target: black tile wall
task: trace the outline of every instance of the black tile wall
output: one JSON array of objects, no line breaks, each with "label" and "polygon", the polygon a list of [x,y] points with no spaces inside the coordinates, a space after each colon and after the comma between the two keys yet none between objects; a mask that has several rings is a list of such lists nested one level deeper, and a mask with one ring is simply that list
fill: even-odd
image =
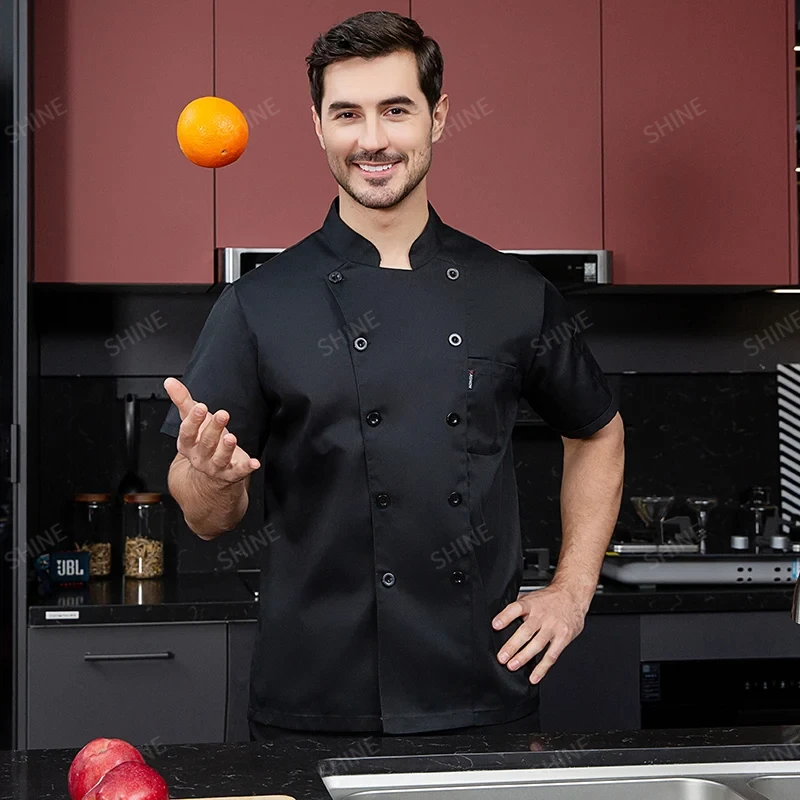
[{"label": "black tile wall", "polygon": [[[733,513],[742,491],[752,484],[772,485],[776,501],[779,486],[775,363],[798,360],[800,315],[794,295],[664,295],[584,296],[569,297],[575,312],[583,312],[584,334],[618,394],[626,430],[626,473],[621,522],[635,522],[630,497],[640,493],[676,494],[675,513],[689,513],[682,502],[688,494],[714,494],[721,506],[711,514],[710,535],[720,543],[726,541],[735,521]],[[30,527],[32,537],[58,522],[70,528],[72,493],[115,490],[124,473],[124,403],[117,380],[148,378],[156,388],[167,374],[179,377],[220,287],[206,293],[82,290],[72,288],[68,291],[37,290],[33,305],[40,376],[32,382],[37,466],[32,489],[36,496]],[[547,427],[516,427],[513,442],[525,546],[548,546],[554,554],[560,544],[559,499],[562,458],[561,439]],[[259,480],[253,480],[249,510],[237,531],[207,543],[190,533],[176,504],[168,498],[168,566],[184,572],[224,571],[256,565],[269,554],[263,530],[263,494]],[[167,492],[166,475],[175,451],[174,440],[158,432],[170,403],[145,391],[138,402],[140,471],[149,491]]]},{"label": "black tile wall", "polygon": [[[626,465],[620,520],[621,525],[640,525],[629,498],[643,494],[674,495],[676,499],[670,514],[686,514],[696,521],[694,513],[685,506],[685,497],[693,495],[716,496],[720,506],[709,514],[709,549],[724,549],[737,523],[736,512],[743,492],[752,485],[772,486],[774,501],[779,498],[776,373],[745,373],[741,374],[674,374],[613,376],[625,427]],[[560,437],[546,429],[517,427],[512,442],[517,470],[521,526],[526,546],[546,546],[556,553],[561,542],[559,498],[562,469],[562,447]]]}]

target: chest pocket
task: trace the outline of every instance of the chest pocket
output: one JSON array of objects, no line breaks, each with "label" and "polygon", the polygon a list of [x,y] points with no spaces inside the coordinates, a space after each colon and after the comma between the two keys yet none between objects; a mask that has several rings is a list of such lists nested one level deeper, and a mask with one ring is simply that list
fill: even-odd
[{"label": "chest pocket", "polygon": [[516,416],[518,402],[517,379],[517,371],[515,366],[493,360],[471,357],[467,359],[468,369],[472,373],[467,375],[467,451],[474,454],[491,455],[500,451],[511,432]]}]

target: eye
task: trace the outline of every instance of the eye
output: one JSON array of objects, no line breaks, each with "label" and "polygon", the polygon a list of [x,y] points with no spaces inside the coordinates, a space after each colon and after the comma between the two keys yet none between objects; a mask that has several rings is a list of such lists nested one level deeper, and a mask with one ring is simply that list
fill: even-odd
[{"label": "eye", "polygon": [[[401,111],[403,115],[409,113],[404,109],[399,107],[395,107],[389,110],[392,111]],[[345,114],[351,114],[354,112],[343,112],[339,114],[333,119],[338,119],[344,117]]]}]

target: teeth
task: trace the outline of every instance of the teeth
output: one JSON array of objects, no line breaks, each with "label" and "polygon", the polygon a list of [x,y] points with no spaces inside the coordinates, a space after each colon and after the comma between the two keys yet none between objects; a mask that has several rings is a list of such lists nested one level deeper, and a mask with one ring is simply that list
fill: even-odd
[{"label": "teeth", "polygon": [[361,164],[357,164],[362,170],[370,172],[384,171],[390,168],[394,165],[392,164],[380,166],[368,166]]}]

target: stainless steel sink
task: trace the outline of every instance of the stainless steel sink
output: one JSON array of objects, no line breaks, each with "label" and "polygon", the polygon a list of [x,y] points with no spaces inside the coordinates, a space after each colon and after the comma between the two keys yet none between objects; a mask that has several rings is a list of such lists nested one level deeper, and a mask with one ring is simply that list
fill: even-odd
[{"label": "stainless steel sink", "polygon": [[800,776],[795,776],[786,775],[782,776],[771,776],[755,778],[749,782],[749,786],[769,800],[796,800],[800,799]]},{"label": "stainless steel sink", "polygon": [[742,800],[742,796],[723,784],[712,781],[692,778],[669,778],[663,779],[624,781],[626,780],[547,783],[533,783],[510,786],[500,786],[492,784],[467,788],[459,787],[421,788],[356,792],[348,797],[363,800],[439,800],[485,800],[492,798],[499,800],[645,800]]},{"label": "stainless steel sink", "polygon": [[[413,759],[404,761],[405,771],[380,771],[358,774],[358,762],[372,759],[351,760],[338,775],[335,769],[326,768],[322,779],[333,800],[800,800],[800,761],[772,761],[723,763],[643,764],[603,767],[571,766],[500,769],[477,769],[431,772],[407,770]],[[329,765],[343,760],[331,759]]]}]

